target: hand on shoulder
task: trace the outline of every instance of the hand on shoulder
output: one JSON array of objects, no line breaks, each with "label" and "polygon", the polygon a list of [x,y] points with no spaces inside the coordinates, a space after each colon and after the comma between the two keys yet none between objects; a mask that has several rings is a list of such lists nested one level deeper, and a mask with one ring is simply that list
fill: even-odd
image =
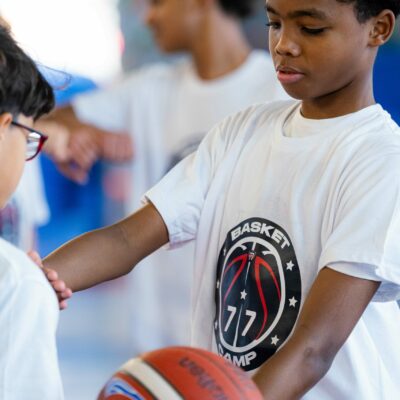
[{"label": "hand on shoulder", "polygon": [[35,251],[31,251],[27,254],[35,264],[40,268],[41,268],[47,279],[56,293],[58,299],[60,311],[66,309],[68,305],[67,301],[72,295],[72,290],[66,286],[65,282],[59,278],[57,272],[51,269],[43,267],[42,261],[40,255]]}]

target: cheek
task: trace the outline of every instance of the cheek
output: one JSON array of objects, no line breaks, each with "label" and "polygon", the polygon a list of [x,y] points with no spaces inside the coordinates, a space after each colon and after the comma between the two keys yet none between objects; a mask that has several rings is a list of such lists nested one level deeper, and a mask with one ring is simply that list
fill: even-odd
[{"label": "cheek", "polygon": [[0,178],[2,183],[0,193],[0,208],[3,208],[7,203],[15,191],[21,178],[24,168],[25,162],[24,158],[18,157],[17,159],[10,154],[4,157],[2,161],[2,166],[0,172]]},{"label": "cheek", "polygon": [[[4,206],[5,204],[14,192],[21,178],[25,164],[26,148],[26,138],[20,129],[14,129],[6,134],[0,144],[0,157],[1,161],[0,166],[0,198],[1,206]],[[28,124],[30,121],[23,121]]]},{"label": "cheek", "polygon": [[[358,76],[356,75],[362,72],[357,69],[360,64],[360,60],[363,56],[357,48],[353,48],[346,51],[337,52],[333,51],[329,52],[330,56],[321,59],[319,65],[320,75],[328,85],[336,89],[348,83]],[[331,60],[335,60],[334,64]]]}]

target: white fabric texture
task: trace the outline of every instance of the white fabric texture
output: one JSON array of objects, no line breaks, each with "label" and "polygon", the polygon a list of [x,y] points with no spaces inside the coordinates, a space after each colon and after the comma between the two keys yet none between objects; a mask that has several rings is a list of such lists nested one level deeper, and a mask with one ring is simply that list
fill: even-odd
[{"label": "white fabric texture", "polygon": [[[347,116],[328,120],[308,120],[299,115],[299,103],[278,102],[272,104],[255,106],[224,120],[207,135],[196,153],[186,158],[145,196],[160,212],[169,230],[171,248],[179,247],[186,242],[196,240],[192,330],[192,344],[218,352],[249,371],[253,371],[269,358],[290,335],[301,307],[320,270],[327,266],[349,275],[382,282],[380,289],[340,351],[326,376],[303,398],[308,399],[396,399],[400,391],[400,350],[397,344],[400,333],[400,312],[395,300],[400,298],[400,221],[398,209],[400,202],[400,129],[378,104]],[[244,280],[238,260],[246,260],[249,272]],[[264,308],[270,307],[268,319],[264,311],[264,324],[261,317]],[[269,274],[262,275],[260,265],[269,268]],[[299,136],[294,133],[300,125],[303,130]],[[239,256],[228,265],[232,254]],[[253,326],[261,327],[254,335]],[[264,287],[268,288],[267,296],[263,296]],[[298,126],[290,125],[300,118]]]},{"label": "white fabric texture", "polygon": [[[79,97],[73,103],[74,110],[82,121],[108,130],[129,132],[132,136],[135,150],[135,158],[132,164],[132,190],[126,211],[127,215],[140,206],[141,196],[164,175],[171,166],[195,150],[207,131],[216,123],[227,116],[255,103],[287,98],[276,78],[271,60],[267,52],[253,51],[244,64],[234,71],[218,79],[204,81],[199,78],[191,61],[184,59],[172,64],[158,64],[134,72],[119,84],[110,88]],[[193,268],[193,245],[171,252],[160,250],[143,261],[132,273],[130,292],[132,297],[135,351],[142,351],[175,344],[185,344],[189,343],[190,309],[190,291]]]},{"label": "white fabric texture", "polygon": [[5,400],[60,400],[64,398],[57,357],[56,340],[56,331],[59,313],[57,298],[41,270],[21,251],[2,239],[0,239],[0,384],[0,399]]}]

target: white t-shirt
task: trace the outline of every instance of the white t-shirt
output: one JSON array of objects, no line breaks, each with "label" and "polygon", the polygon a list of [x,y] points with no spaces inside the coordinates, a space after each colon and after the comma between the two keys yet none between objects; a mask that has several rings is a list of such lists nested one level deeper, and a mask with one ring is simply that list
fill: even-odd
[{"label": "white t-shirt", "polygon": [[[243,65],[228,75],[207,82],[199,78],[191,61],[186,59],[170,64],[158,64],[135,72],[116,86],[78,97],[73,104],[74,109],[81,121],[114,131],[128,131],[133,137],[135,156],[132,166],[132,190],[126,211],[127,215],[140,206],[141,196],[164,175],[171,166],[196,149],[201,140],[213,125],[227,116],[255,103],[287,98],[278,81],[269,54],[262,51],[253,51]],[[186,344],[189,339],[190,292],[193,258],[193,245],[172,253],[161,250],[147,258],[132,274],[130,291],[136,304],[132,303],[135,341],[137,352],[174,344]],[[174,309],[173,323],[166,311]]]},{"label": "white t-shirt", "polygon": [[58,365],[56,343],[56,331],[59,313],[57,298],[41,270],[21,251],[0,238],[0,399],[5,400],[60,400],[64,398]]},{"label": "white t-shirt", "polygon": [[298,108],[298,103],[279,102],[268,105],[254,106],[222,122],[209,133],[196,153],[185,159],[145,196],[159,209],[168,228],[171,248],[196,238],[192,339],[192,345],[216,351],[248,371],[253,371],[269,358],[288,338],[311,286],[322,268],[327,266],[349,275],[383,282],[379,290],[335,359],[328,373],[304,398],[309,399],[397,399],[400,392],[400,312],[395,301],[400,297],[400,129],[378,104],[342,118],[318,121],[303,119],[301,126],[309,133],[304,137],[290,137],[284,132],[294,132],[296,128],[285,123]]}]

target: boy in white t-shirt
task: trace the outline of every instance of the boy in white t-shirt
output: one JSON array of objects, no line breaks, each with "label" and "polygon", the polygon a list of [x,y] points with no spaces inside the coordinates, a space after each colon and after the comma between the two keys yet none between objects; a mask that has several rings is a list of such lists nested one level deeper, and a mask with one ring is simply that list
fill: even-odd
[{"label": "boy in white t-shirt", "polygon": [[186,158],[146,195],[147,205],[130,217],[106,229],[84,235],[52,254],[46,261],[76,291],[129,272],[140,259],[164,244],[174,247],[196,240],[196,263],[192,329],[192,345],[215,351],[251,373],[266,399],[397,399],[400,392],[400,313],[395,300],[400,299],[400,129],[374,99],[372,77],[373,66],[379,47],[388,41],[395,27],[395,18],[400,12],[400,2],[392,0],[268,0],[267,5],[270,29],[270,46],[279,79],[287,92],[302,102],[282,102],[255,106],[226,119],[209,133],[196,153]]},{"label": "boy in white t-shirt", "polygon": [[[229,1],[225,0],[186,0],[150,1],[146,19],[159,48],[167,53],[186,52],[188,57],[172,62],[161,62],[132,71],[117,84],[76,97],[70,107],[55,111],[52,118],[59,123],[65,123],[74,133],[71,138],[79,138],[81,131],[91,131],[97,138],[105,154],[111,151],[120,152],[121,148],[115,149],[102,139],[104,130],[119,132],[128,132],[134,144],[134,158],[129,164],[129,186],[124,213],[128,215],[141,207],[141,196],[163,177],[168,170],[186,156],[196,150],[200,142],[213,125],[227,116],[255,103],[286,99],[287,96],[276,78],[271,58],[266,51],[252,50],[242,30],[241,19],[250,15],[255,6],[256,0]],[[141,352],[168,345],[189,343],[190,337],[190,299],[191,277],[193,272],[194,246],[190,245],[172,252],[161,250],[144,260],[129,281],[127,292],[132,300],[128,303],[133,350]],[[175,310],[175,326],[170,326],[167,310]]]},{"label": "boy in white t-shirt", "polygon": [[[63,400],[63,392],[58,365],[55,335],[59,314],[56,297],[44,274],[23,252],[4,240],[0,238],[0,399],[5,400]],[[33,121],[53,109],[54,101],[52,90],[38,71],[34,63],[17,45],[11,37],[7,29],[0,25],[0,207],[3,208],[15,190],[23,172],[25,160],[31,160],[39,153],[47,137],[32,129]],[[55,283],[53,274],[51,282]]]}]

